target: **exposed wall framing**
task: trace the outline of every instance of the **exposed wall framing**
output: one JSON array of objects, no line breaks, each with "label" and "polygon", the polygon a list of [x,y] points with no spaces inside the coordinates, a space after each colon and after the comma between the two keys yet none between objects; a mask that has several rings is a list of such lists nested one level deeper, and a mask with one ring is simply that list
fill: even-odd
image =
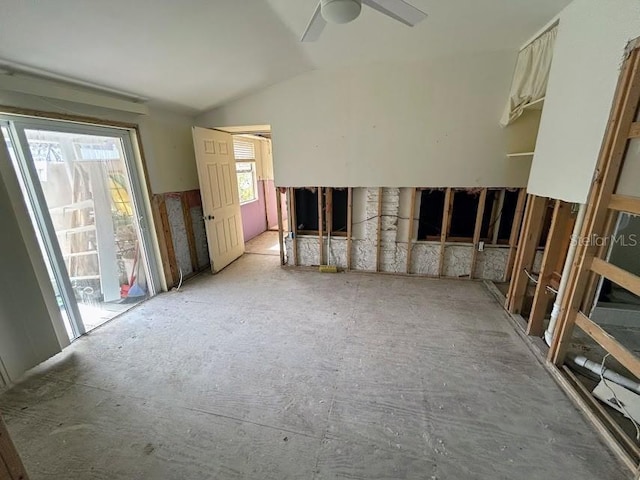
[{"label": "exposed wall framing", "polygon": [[2,416],[0,416],[0,479],[7,480],[28,480],[29,478],[23,463],[17,451],[13,442],[10,437]]},{"label": "exposed wall framing", "polygon": [[[429,203],[431,222],[438,217],[437,237],[421,238],[415,224],[420,224],[425,195],[422,188],[349,188],[337,204],[336,189],[329,187],[307,187],[310,192],[321,192],[313,208],[317,210],[317,218],[309,219],[309,205],[305,206],[305,221],[296,218],[296,201],[316,199],[315,195],[290,196],[289,215],[293,225],[303,222],[319,226],[318,230],[293,231],[284,241],[288,265],[316,266],[327,260],[341,269],[385,273],[410,274],[435,277],[478,278],[502,281],[509,248],[503,232],[500,242],[496,232],[502,223],[504,231],[511,235],[511,223],[517,195],[514,189],[510,192],[508,222],[502,219],[502,207],[506,193],[504,189],[457,189],[453,188],[429,189],[430,192],[441,192],[435,203]],[[478,207],[470,217],[469,238],[449,236],[455,191],[473,196]],[[335,215],[345,215],[346,226],[340,221],[339,231],[333,231],[337,224]],[[469,216],[464,206],[459,213],[464,218]],[[491,202],[486,201],[491,190]],[[326,239],[331,234],[331,243]],[[441,215],[434,208],[440,208]],[[418,205],[422,211],[418,215]]]},{"label": "exposed wall framing", "polygon": [[201,200],[199,189],[185,192],[168,193],[153,195],[152,202],[155,220],[159,230],[158,239],[166,282],[168,287],[176,286],[182,278],[188,278],[209,267],[209,257],[204,226]]}]

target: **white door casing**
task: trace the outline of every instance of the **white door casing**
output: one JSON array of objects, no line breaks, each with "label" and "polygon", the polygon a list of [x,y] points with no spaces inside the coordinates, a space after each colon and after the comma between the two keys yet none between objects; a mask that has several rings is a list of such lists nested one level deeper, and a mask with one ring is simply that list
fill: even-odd
[{"label": "white door casing", "polygon": [[193,135],[198,175],[203,206],[203,212],[212,271],[216,273],[244,254],[244,240],[239,197],[232,136],[227,133],[205,128],[193,127]]}]

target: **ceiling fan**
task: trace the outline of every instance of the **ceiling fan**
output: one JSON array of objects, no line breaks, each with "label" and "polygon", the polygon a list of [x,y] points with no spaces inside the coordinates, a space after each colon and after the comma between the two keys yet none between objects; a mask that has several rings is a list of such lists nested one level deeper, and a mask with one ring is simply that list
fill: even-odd
[{"label": "ceiling fan", "polygon": [[300,41],[307,42],[317,41],[327,22],[341,24],[350,22],[356,19],[359,15],[363,4],[408,26],[412,27],[427,17],[425,13],[402,0],[320,0]]}]

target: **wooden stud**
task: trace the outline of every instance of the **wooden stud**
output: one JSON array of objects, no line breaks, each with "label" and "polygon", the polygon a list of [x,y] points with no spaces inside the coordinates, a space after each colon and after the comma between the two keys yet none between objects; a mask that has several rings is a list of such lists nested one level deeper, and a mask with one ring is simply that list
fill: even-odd
[{"label": "wooden stud", "polygon": [[276,206],[277,212],[278,230],[278,234],[280,253],[280,258],[281,266],[285,266],[285,259],[284,236],[283,218],[282,211],[282,199],[281,194],[278,187],[276,187]]},{"label": "wooden stud", "polygon": [[415,209],[416,197],[417,189],[412,187],[411,194],[409,220],[408,231],[407,250],[407,254],[406,273],[411,273],[412,254],[413,244],[414,228],[415,218]]},{"label": "wooden stud", "polygon": [[378,193],[378,201],[377,232],[376,258],[376,272],[380,272],[381,256],[381,241],[382,219],[382,210],[383,188],[379,186]]},{"label": "wooden stud", "polygon": [[640,198],[636,197],[627,196],[623,195],[613,194],[610,201],[609,206],[610,209],[620,212],[625,212],[630,213],[634,215],[640,215]]},{"label": "wooden stud", "polygon": [[575,324],[579,327],[616,359],[621,364],[635,376],[640,378],[640,359],[631,351],[622,345],[613,337],[609,334],[597,324],[591,320],[582,312],[577,312],[575,320]]},{"label": "wooden stud", "polygon": [[[158,195],[157,198],[159,219],[162,230],[163,241],[166,251],[166,267],[165,264],[165,259],[163,259],[163,265],[165,269],[165,274],[168,287],[172,287],[177,283],[179,276],[176,257],[174,248],[164,195]],[[166,276],[167,268],[169,271],[170,275]]]},{"label": "wooden stud", "polygon": [[590,269],[597,274],[602,276],[610,280],[614,283],[628,290],[636,295],[640,295],[640,277],[633,274],[606,261],[599,258],[593,258],[592,260]]},{"label": "wooden stud", "polygon": [[571,218],[572,214],[571,209],[571,205],[560,200],[556,200],[552,221],[543,256],[541,268],[533,300],[532,308],[526,331],[527,335],[541,336],[544,331],[544,319],[549,302],[553,297],[549,295],[547,288],[550,284],[552,278],[560,259],[564,258],[568,244],[564,241],[567,234],[568,224],[572,225]]},{"label": "wooden stud", "polygon": [[[581,238],[591,238],[592,234],[600,235],[605,224],[609,204],[617,182],[628,140],[628,134],[635,116],[640,98],[640,64],[638,50],[634,49],[630,54],[624,64],[618,85],[613,106],[591,188],[585,220],[581,234]],[[589,267],[596,252],[596,246],[579,244],[577,249],[573,267],[567,283],[567,289],[563,299],[558,325],[548,356],[549,360],[557,365],[563,364],[572,335],[579,307],[582,302],[590,273]]]},{"label": "wooden stud", "polygon": [[513,274],[508,297],[508,312],[517,314],[521,312],[527,292],[529,284],[529,279],[526,272],[531,272],[543,227],[547,205],[547,198],[533,195],[530,195],[529,200],[530,208],[528,208],[528,214],[525,219],[518,247],[518,254],[514,267]]},{"label": "wooden stud", "polygon": [[519,192],[509,240],[509,250],[503,280],[505,282],[510,281],[514,263],[516,258],[517,248],[520,232],[527,196],[526,189],[522,188]]},{"label": "wooden stud", "polygon": [[347,194],[347,250],[346,254],[347,270],[349,271],[351,270],[352,256],[352,226],[353,204],[353,189],[349,186]]},{"label": "wooden stud", "polygon": [[482,222],[484,214],[487,193],[488,189],[483,188],[480,194],[480,196],[476,215],[473,239],[473,248],[469,278],[472,279],[474,278],[476,267],[477,256],[479,245],[482,226]]},{"label": "wooden stud", "polygon": [[193,273],[199,271],[195,236],[191,214],[188,202],[184,191],[179,194],[182,207],[183,215],[189,250]]},{"label": "wooden stud", "polygon": [[319,249],[319,264],[324,266],[325,262],[324,248],[323,225],[324,218],[323,199],[323,188],[319,186],[317,191],[318,195],[318,227]]},{"label": "wooden stud", "polygon": [[298,235],[296,211],[295,190],[294,188],[288,188],[289,196],[289,218],[291,226],[292,240],[293,266],[299,266],[298,255],[298,246],[297,239]]},{"label": "wooden stud", "polygon": [[453,206],[454,190],[451,188],[447,188],[445,195],[443,215],[440,238],[440,248],[438,272],[439,277],[443,277],[446,242],[450,224],[450,219]]},{"label": "wooden stud", "polygon": [[0,415],[0,479],[5,480],[28,480],[29,478],[23,463],[12,440],[11,439],[5,423]]},{"label": "wooden stud", "polygon": [[631,139],[636,138],[640,138],[640,122],[633,122],[631,125],[629,132],[628,138]]}]

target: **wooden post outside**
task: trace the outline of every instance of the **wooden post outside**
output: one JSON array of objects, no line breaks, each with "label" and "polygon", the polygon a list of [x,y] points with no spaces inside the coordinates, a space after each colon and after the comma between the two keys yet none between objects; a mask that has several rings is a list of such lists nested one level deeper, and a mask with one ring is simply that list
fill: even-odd
[{"label": "wooden post outside", "polygon": [[503,281],[506,282],[510,280],[517,251],[517,248],[523,215],[525,209],[525,205],[527,197],[526,189],[522,188],[519,193],[509,241],[509,251],[504,274]]},{"label": "wooden post outside", "polygon": [[276,202],[277,212],[278,230],[278,234],[280,253],[280,258],[281,266],[285,266],[285,259],[284,236],[283,220],[282,209],[282,199],[281,194],[278,187],[274,187],[276,188]]},{"label": "wooden post outside", "polygon": [[486,188],[481,190],[475,222],[473,241],[473,249],[471,263],[471,268],[469,278],[473,279],[475,274],[477,257],[482,226],[482,222],[485,208],[487,192]]},{"label": "wooden post outside", "polygon": [[12,440],[11,439],[5,423],[0,414],[0,480],[28,480],[29,478],[23,463]]},{"label": "wooden post outside", "polygon": [[351,269],[352,255],[352,223],[353,201],[353,189],[349,186],[347,196],[348,196],[347,201],[347,249],[346,256],[347,270],[350,271]]},{"label": "wooden post outside", "polygon": [[380,272],[381,254],[381,239],[382,217],[382,208],[383,188],[379,186],[378,193],[378,208],[377,231],[377,235],[376,258],[376,272]]},{"label": "wooden post outside", "polygon": [[413,187],[411,193],[409,221],[408,230],[407,253],[406,273],[411,274],[412,254],[413,243],[415,216],[415,211],[416,195],[417,189]]},{"label": "wooden post outside", "polygon": [[520,313],[522,309],[526,295],[529,283],[529,278],[526,272],[532,273],[532,269],[544,222],[547,205],[547,198],[531,195],[529,199],[530,206],[527,210],[527,214],[518,246],[518,253],[514,267],[512,280],[509,291],[508,304],[508,311],[511,313]]},{"label": "wooden post outside", "polygon": [[453,207],[453,199],[454,197],[452,188],[446,188],[443,216],[441,229],[440,244],[440,248],[438,273],[439,277],[443,276],[445,255],[446,241],[449,229],[451,212]]},{"label": "wooden post outside", "polygon": [[[544,319],[549,303],[553,298],[547,289],[559,262],[566,255],[568,244],[566,241],[567,232],[568,228],[571,224],[571,205],[556,199],[552,222],[546,244],[539,276],[533,300],[532,308],[526,332],[528,335],[541,336],[544,331]],[[571,230],[569,230],[567,235],[571,236]]]}]

